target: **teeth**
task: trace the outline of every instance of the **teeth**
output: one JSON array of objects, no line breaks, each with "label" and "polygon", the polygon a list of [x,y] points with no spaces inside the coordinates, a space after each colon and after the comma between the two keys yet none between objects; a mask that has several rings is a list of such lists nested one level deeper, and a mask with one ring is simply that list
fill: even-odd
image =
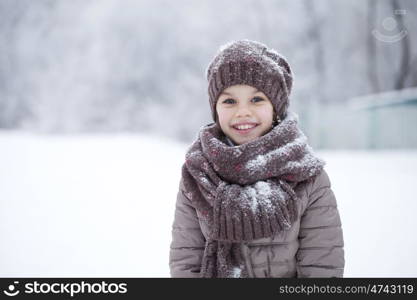
[{"label": "teeth", "polygon": [[243,130],[255,127],[255,125],[239,125],[234,127],[238,128],[236,129]]}]

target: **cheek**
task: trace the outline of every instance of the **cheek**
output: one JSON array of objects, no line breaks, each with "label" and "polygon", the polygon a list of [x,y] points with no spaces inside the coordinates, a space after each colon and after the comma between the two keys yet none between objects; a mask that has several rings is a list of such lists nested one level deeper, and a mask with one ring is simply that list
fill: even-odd
[{"label": "cheek", "polygon": [[266,107],[258,112],[258,115],[261,119],[262,117],[263,122],[271,122],[272,124],[273,116],[273,109]]},{"label": "cheek", "polygon": [[221,110],[217,110],[217,114],[218,122],[219,123],[222,130],[224,132],[228,130],[228,123],[229,121],[227,112],[224,112],[226,111],[219,109]]},{"label": "cheek", "polygon": [[226,110],[218,109],[217,112],[217,117],[218,117],[220,122],[223,123],[221,122],[226,122],[230,119],[232,114],[231,114],[230,110]]}]

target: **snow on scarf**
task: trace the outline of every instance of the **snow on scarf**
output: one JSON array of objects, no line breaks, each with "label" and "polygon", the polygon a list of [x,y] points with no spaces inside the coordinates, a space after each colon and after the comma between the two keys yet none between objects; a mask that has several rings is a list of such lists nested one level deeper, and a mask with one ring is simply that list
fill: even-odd
[{"label": "snow on scarf", "polygon": [[206,242],[201,268],[201,277],[248,277],[247,271],[239,249],[242,242],[272,236],[281,231],[289,229],[298,217],[296,202],[297,196],[293,189],[294,184],[308,179],[320,173],[325,163],[314,155],[312,149],[307,143],[307,139],[298,126],[298,116],[290,111],[281,123],[272,128],[269,132],[255,140],[240,145],[230,146],[226,137],[216,123],[201,127],[196,139],[188,149],[182,169],[182,174],[185,188],[184,192],[200,215],[206,218],[210,228],[210,234]]}]

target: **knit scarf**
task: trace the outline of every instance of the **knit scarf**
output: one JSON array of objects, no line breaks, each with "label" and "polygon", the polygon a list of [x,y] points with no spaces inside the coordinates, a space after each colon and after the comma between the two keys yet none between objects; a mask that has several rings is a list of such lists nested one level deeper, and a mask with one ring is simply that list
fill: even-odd
[{"label": "knit scarf", "polygon": [[318,175],[323,168],[325,162],[313,154],[313,150],[307,143],[307,139],[298,126],[298,115],[288,110],[285,118],[268,132],[254,140],[240,145],[231,146],[222,130],[214,123],[201,127],[195,140],[187,151],[182,171],[185,194],[199,214],[209,224],[210,232],[206,242],[199,276],[208,278],[225,277],[249,277],[240,249],[241,243],[267,237],[271,237],[283,230],[289,229],[298,217],[297,204],[298,198],[293,189],[297,183]]}]

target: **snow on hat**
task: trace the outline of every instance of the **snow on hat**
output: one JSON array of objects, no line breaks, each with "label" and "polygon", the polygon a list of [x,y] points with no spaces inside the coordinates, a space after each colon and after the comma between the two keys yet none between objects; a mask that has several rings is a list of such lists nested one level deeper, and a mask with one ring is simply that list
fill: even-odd
[{"label": "snow on hat", "polygon": [[232,41],[220,47],[215,56],[206,69],[206,75],[208,82],[208,91],[213,120],[217,123],[216,108],[216,103],[218,97],[222,91],[230,86],[238,84],[244,84],[252,86],[263,92],[272,102],[276,114],[280,119],[284,119],[289,103],[289,98],[291,91],[293,79],[291,69],[285,58],[274,50],[259,42],[243,39],[244,40]]}]

